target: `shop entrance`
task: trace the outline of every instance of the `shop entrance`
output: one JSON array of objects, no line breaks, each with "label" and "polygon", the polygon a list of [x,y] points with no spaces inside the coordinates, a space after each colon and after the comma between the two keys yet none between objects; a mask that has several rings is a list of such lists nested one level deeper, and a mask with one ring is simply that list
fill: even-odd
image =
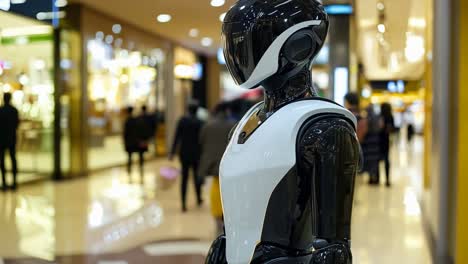
[{"label": "shop entrance", "polygon": [[[43,24],[37,21],[0,11],[0,96],[7,92],[12,94],[12,103],[18,109],[20,116],[20,123],[17,140],[17,155],[19,174],[18,180],[20,183],[46,177],[52,174],[53,168],[54,91],[53,70],[53,28],[49,25]],[[10,169],[9,159],[7,158],[7,165]]]}]

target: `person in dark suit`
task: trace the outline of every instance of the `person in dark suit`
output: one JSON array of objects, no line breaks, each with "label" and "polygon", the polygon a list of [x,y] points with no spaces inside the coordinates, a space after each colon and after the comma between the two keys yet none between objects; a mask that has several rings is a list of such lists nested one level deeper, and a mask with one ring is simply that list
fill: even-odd
[{"label": "person in dark suit", "polygon": [[[155,143],[155,140],[157,128],[157,118],[156,113],[149,113],[146,105],[143,105],[141,109],[141,115],[140,117],[144,123],[144,134],[146,142],[149,144]],[[156,150],[156,146],[155,144],[155,148]]]},{"label": "person in dark suit", "polygon": [[127,170],[131,180],[132,157],[133,153],[138,153],[139,157],[139,162],[141,181],[143,181],[144,154],[148,150],[148,146],[145,137],[145,133],[144,122],[141,118],[137,118],[133,116],[134,107],[128,107],[126,110],[127,118],[124,125],[124,131],[123,135],[125,150],[128,156]]},{"label": "person in dark suit", "polygon": [[11,187],[14,191],[17,187],[17,171],[16,148],[16,144],[17,138],[16,134],[19,124],[19,115],[17,109],[11,105],[11,93],[4,93],[3,98],[4,105],[0,107],[0,165],[2,180],[2,191],[7,190],[8,186],[6,180],[5,154],[7,150],[8,150],[12,165],[13,183]]},{"label": "person in dark suit", "polygon": [[381,118],[377,115],[373,109],[373,105],[369,105],[366,110],[367,115],[367,132],[362,143],[361,142],[363,157],[364,155],[364,165],[363,170],[369,172],[369,185],[378,185],[380,181],[380,177],[379,166],[381,146],[380,134],[383,126]]},{"label": "person in dark suit", "polygon": [[198,176],[198,169],[200,158],[200,145],[199,143],[200,133],[203,123],[196,115],[198,110],[198,103],[193,102],[188,105],[188,114],[180,119],[177,126],[173,144],[169,159],[172,160],[177,151],[181,162],[182,170],[181,195],[182,203],[182,210],[184,213],[187,209],[186,204],[186,195],[189,176],[189,171],[192,170],[193,174],[193,180],[196,192],[198,205],[202,206],[201,186],[201,182]]},{"label": "person in dark suit", "polygon": [[390,177],[390,154],[389,156],[390,148],[390,138],[391,134],[395,131],[395,124],[392,109],[391,103],[383,103],[381,106],[381,115],[383,122],[383,128],[381,131],[381,159],[385,162],[386,184],[387,188],[391,186]]}]

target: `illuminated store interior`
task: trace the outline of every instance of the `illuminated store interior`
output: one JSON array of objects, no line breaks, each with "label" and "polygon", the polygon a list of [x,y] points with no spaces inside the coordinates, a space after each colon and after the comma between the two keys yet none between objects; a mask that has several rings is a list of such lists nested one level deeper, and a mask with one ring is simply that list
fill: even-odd
[{"label": "illuminated store interior", "polygon": [[[125,162],[126,156],[123,152],[121,136],[125,117],[124,112],[125,108],[131,106],[135,108],[137,114],[141,113],[141,107],[145,105],[154,111],[157,107],[157,83],[158,71],[157,64],[162,62],[164,56],[160,49],[149,51],[130,50],[112,44],[110,35],[105,37],[103,32],[96,32],[96,38],[87,42],[88,60],[88,93],[89,99],[88,112],[89,116],[88,121],[90,137],[89,141],[90,147],[89,166],[90,170],[102,166],[110,166]],[[112,154],[112,159],[109,164],[103,158],[108,154]],[[159,107],[163,108],[165,103],[161,99]],[[115,158],[116,153],[122,153],[120,159]],[[122,38],[114,41],[122,42]]]},{"label": "illuminated store interior", "polygon": [[[53,70],[53,46],[52,27],[33,20],[0,11],[0,94],[7,92],[13,94],[13,105],[19,109],[21,123],[18,132],[18,159],[21,164],[19,172],[34,177],[42,177],[46,174],[52,172],[53,166],[53,151],[54,93]],[[20,180],[29,180],[24,175]]]}]

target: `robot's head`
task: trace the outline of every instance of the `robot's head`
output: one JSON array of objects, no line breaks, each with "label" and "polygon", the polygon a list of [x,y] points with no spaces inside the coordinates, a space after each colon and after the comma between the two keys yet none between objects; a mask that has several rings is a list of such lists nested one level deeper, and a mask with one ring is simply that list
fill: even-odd
[{"label": "robot's head", "polygon": [[256,87],[273,75],[289,72],[295,68],[310,65],[324,43],[328,29],[328,17],[320,3],[316,0],[239,0],[229,11],[225,17],[223,25],[223,34],[224,54],[229,71],[238,84],[243,88],[250,89]]}]

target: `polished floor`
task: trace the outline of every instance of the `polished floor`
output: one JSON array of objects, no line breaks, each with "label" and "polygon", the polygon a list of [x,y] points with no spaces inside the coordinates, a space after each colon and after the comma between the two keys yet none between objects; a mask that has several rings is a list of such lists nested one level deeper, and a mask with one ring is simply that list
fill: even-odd
[{"label": "polished floor", "polygon": [[[168,161],[160,160],[146,164],[143,182],[136,170],[130,179],[124,169],[115,169],[94,174],[84,178],[57,183],[48,182],[22,187],[17,192],[0,193],[0,263],[85,263],[108,264],[145,263],[203,263],[203,258],[214,235],[214,223],[210,216],[208,204],[199,209],[195,204],[195,196],[191,188],[189,210],[185,215],[180,210],[178,184],[168,188],[163,188],[157,178],[159,167],[169,165]],[[418,138],[410,147],[405,144],[395,146],[392,152],[392,188],[383,186],[373,187],[367,185],[365,175],[358,178],[355,207],[353,214],[353,251],[355,263],[404,264],[422,264],[431,263],[430,257],[421,221],[421,214],[418,201],[421,178],[422,139]]]}]

